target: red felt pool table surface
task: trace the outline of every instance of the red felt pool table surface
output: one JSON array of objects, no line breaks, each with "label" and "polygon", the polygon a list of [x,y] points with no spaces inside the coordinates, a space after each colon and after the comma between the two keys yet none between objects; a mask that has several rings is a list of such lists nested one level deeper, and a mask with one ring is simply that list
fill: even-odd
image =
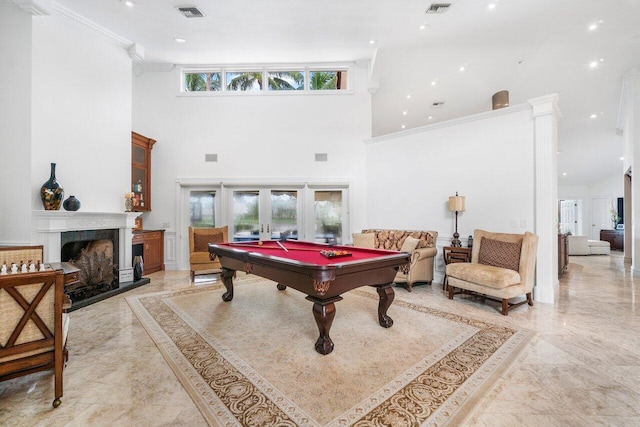
[{"label": "red felt pool table surface", "polygon": [[[230,302],[234,295],[233,279],[236,271],[242,271],[269,279],[278,283],[277,288],[282,291],[290,287],[307,295],[306,299],[314,303],[313,312],[320,334],[315,346],[317,352],[328,355],[333,349],[333,343],[328,334],[335,314],[335,303],[342,299],[341,294],[362,286],[370,286],[375,287],[379,296],[378,319],[381,326],[387,328],[392,326],[393,321],[386,313],[394,298],[393,280],[400,266],[409,264],[410,258],[408,253],[346,246],[332,246],[325,244],[288,240],[284,242],[273,241],[209,244],[209,252],[212,259],[218,258],[222,266],[221,277],[227,291],[221,296],[224,301]],[[323,251],[346,252],[347,256],[328,257],[322,254]]]},{"label": "red felt pool table surface", "polygon": [[[282,258],[287,260],[321,266],[335,265],[361,261],[389,255],[397,255],[397,252],[393,251],[371,249],[346,246],[333,246],[308,242],[289,240],[282,242],[269,240],[269,241],[238,243],[224,243],[218,244],[218,246],[231,248],[235,250],[251,252],[266,256]],[[347,252],[347,256],[328,257],[322,254],[322,251]]]}]

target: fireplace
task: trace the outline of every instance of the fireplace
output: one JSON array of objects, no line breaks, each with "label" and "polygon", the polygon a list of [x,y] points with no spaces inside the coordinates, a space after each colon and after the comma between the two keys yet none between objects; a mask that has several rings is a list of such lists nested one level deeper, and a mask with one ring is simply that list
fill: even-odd
[{"label": "fireplace", "polygon": [[[148,278],[141,283],[133,281],[132,257],[132,232],[138,212],[126,213],[112,213],[56,211],[33,211],[33,234],[32,241],[41,243],[44,247],[44,263],[70,262],[80,269],[81,280],[68,291],[77,293],[72,296],[73,310],[148,282]],[[90,296],[96,292],[100,295]]]},{"label": "fireplace", "polygon": [[119,233],[117,229],[101,229],[97,230],[68,231],[61,233],[61,253],[60,258],[62,262],[67,262],[79,269],[78,282],[64,287],[73,302],[84,300],[118,288],[119,282],[119,270],[118,266],[119,254]]}]

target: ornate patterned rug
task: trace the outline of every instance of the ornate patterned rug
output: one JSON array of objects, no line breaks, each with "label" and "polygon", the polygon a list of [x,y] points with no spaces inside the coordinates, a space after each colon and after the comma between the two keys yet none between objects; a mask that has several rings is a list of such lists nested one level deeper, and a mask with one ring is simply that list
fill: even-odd
[{"label": "ornate patterned rug", "polygon": [[163,292],[127,297],[128,303],[210,425],[219,426],[243,425],[250,426],[380,426],[457,425],[472,414],[474,406],[511,364],[532,333],[473,319],[408,302],[396,297],[388,313],[394,320],[393,328],[383,329],[377,323],[377,295],[372,288],[361,288],[343,295],[344,300],[336,303],[336,315],[330,332],[336,348],[328,355],[322,356],[313,349],[318,333],[312,313],[312,305],[303,294],[292,289],[277,291],[275,283],[255,276],[248,276],[235,281],[235,299],[229,303],[222,302],[223,284],[217,284],[203,288]]}]

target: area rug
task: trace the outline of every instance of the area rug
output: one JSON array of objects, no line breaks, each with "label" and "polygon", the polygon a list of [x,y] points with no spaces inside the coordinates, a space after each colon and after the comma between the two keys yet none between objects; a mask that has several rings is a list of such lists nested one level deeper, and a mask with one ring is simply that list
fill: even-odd
[{"label": "area rug", "polygon": [[324,356],[317,353],[313,347],[319,333],[312,314],[312,305],[303,294],[292,289],[276,290],[276,283],[254,276],[235,281],[234,301],[224,302],[220,299],[225,287],[221,284],[128,297],[127,301],[209,424],[215,426],[389,426],[458,425],[471,415],[479,400],[511,364],[532,333],[439,310],[396,298],[388,312],[394,320],[393,327],[386,329],[379,326],[377,320],[377,294],[372,288],[360,288],[343,295],[344,299],[336,304],[336,314],[330,334],[335,344],[333,352]]}]

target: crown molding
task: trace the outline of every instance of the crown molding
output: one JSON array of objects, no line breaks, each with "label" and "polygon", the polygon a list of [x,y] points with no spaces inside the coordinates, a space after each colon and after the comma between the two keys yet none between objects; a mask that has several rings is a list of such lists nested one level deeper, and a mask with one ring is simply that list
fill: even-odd
[{"label": "crown molding", "polygon": [[51,0],[12,0],[13,3],[19,7],[25,12],[35,16],[50,15],[51,7]]}]

